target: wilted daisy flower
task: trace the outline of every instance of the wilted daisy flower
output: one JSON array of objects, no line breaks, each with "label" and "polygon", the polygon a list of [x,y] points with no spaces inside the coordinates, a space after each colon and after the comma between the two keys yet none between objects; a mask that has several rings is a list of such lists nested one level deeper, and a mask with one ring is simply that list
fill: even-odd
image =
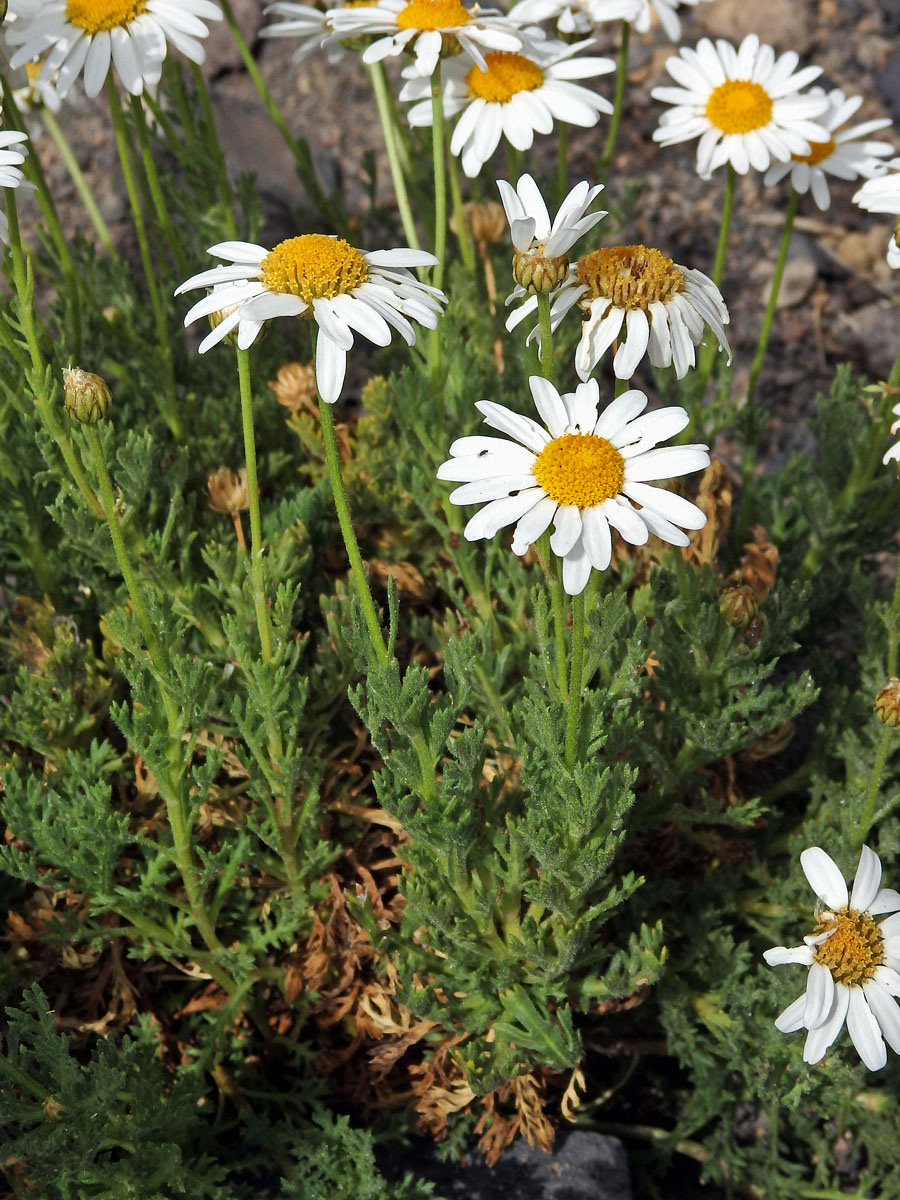
[{"label": "wilted daisy flower", "polygon": [[822,72],[820,67],[812,66],[796,71],[799,58],[792,50],[776,58],[774,50],[749,34],[737,50],[726,40],[701,39],[696,48],[682,47],[665,65],[680,87],[655,87],[652,97],[676,107],[664,113],[652,139],[667,146],[699,137],[696,168],[702,178],[729,161],[737,172],[744,175],[751,168],[765,172],[773,159],[788,163],[792,154],[809,155],[812,143],[828,143],[829,133],[814,119],[828,107],[824,96],[796,95]]},{"label": "wilted daisy flower", "polygon": [[[18,147],[28,139],[25,133],[0,129],[0,188],[17,189],[23,181],[24,175],[19,165],[24,162],[25,154]],[[5,212],[0,211],[0,240],[5,246],[9,241],[8,221]]]},{"label": "wilted daisy flower", "polygon": [[[721,349],[731,353],[724,327],[729,323],[729,312],[715,283],[702,272],[678,265],[657,249],[639,245],[602,248],[582,257],[570,270],[566,280],[555,294],[551,307],[551,326],[554,330],[576,302],[586,313],[575,358],[576,372],[585,381],[615,340],[620,342],[612,365],[617,378],[629,380],[646,353],[654,367],[674,366],[676,377],[681,379],[696,362],[695,347],[700,343],[706,325],[713,331]],[[509,316],[506,327],[512,329],[522,318],[524,306]],[[527,340],[540,335],[537,326]]]},{"label": "wilted daisy flower", "polygon": [[[616,63],[605,57],[575,57],[579,51],[592,43],[586,41],[570,44],[556,41],[529,46],[527,53],[489,50],[484,56],[486,69],[462,59],[450,59],[444,69],[443,111],[446,118],[461,114],[452,134],[450,150],[461,158],[464,174],[473,179],[498,147],[501,136],[521,152],[531,148],[535,133],[551,134],[555,120],[582,127],[593,127],[602,113],[612,113],[612,106],[604,97],[572,81],[614,72]],[[432,112],[429,80],[413,73],[399,94],[402,101],[417,100],[408,115],[411,126],[431,126]]]},{"label": "wilted daisy flower", "polygon": [[379,0],[378,4],[331,9],[328,14],[335,32],[341,37],[360,35],[376,35],[376,40],[365,49],[361,57],[365,63],[373,63],[409,50],[415,53],[415,71],[429,78],[436,68],[443,48],[453,51],[460,49],[482,69],[487,69],[484,54],[486,50],[519,51],[523,44],[523,35],[510,20],[496,9],[467,8],[460,0]]},{"label": "wilted daisy flower", "polygon": [[[886,464],[892,460],[900,463],[900,440],[885,453],[882,463]],[[899,418],[893,423],[890,430],[891,435],[896,435],[900,430],[900,404],[897,404],[892,410],[893,414]],[[900,265],[899,261],[897,265]]]},{"label": "wilted daisy flower", "polygon": [[259,35],[264,38],[297,38],[299,43],[292,56],[293,63],[300,63],[317,50],[325,50],[329,61],[336,62],[344,52],[332,28],[329,13],[313,6],[280,0],[264,9],[266,16],[279,16],[287,19],[262,27]]},{"label": "wilted daisy flower", "polygon": [[[896,158],[885,164],[886,170],[890,172],[869,180],[852,196],[853,202],[866,211],[900,216],[900,158]],[[900,247],[897,240],[896,227],[889,241],[887,253],[888,264],[894,269],[900,268]]]},{"label": "wilted daisy flower", "polygon": [[48,0],[35,12],[25,10],[7,34],[9,43],[19,47],[10,61],[13,69],[45,55],[40,80],[50,79],[58,72],[56,84],[60,97],[65,97],[83,69],[85,93],[92,98],[103,88],[112,61],[124,86],[131,94],[140,95],[145,84],[158,84],[169,41],[193,62],[202,63],[206,53],[200,40],[210,33],[204,21],[221,19],[221,10],[209,0]]},{"label": "wilted daisy flower", "polygon": [[633,24],[641,14],[645,0],[519,0],[509,11],[510,20],[523,25],[548,21],[556,21],[557,30],[565,35],[591,33],[598,25],[622,19]]},{"label": "wilted daisy flower", "polygon": [[553,524],[550,547],[563,561],[563,585],[570,596],[582,593],[592,568],[605,571],[611,560],[611,527],[632,545],[643,545],[651,532],[670,544],[686,546],[690,541],[681,528],[701,529],[707,518],[697,506],[666,490],[648,484],[705,468],[710,463],[706,445],[659,447],[658,443],[680,432],[690,419],[682,408],[670,407],[640,416],[648,401],[642,391],[628,390],[599,413],[599,389],[595,379],[578,386],[575,392],[561,395],[549,381],[535,375],[528,381],[542,424],[488,400],[476,403],[487,424],[515,440],[481,436],[462,437],[450,445],[451,458],[438,469],[438,478],[463,483],[449,495],[454,504],[484,503],[484,507],[470,519],[463,533],[470,542],[491,536],[515,522],[512,550],[520,556]]},{"label": "wilted daisy flower", "polygon": [[354,330],[381,347],[390,344],[392,326],[410,346],[416,342],[411,319],[430,329],[435,329],[445,298],[439,290],[419,282],[408,268],[434,265],[437,260],[431,254],[406,248],[365,252],[355,248],[342,239],[320,234],[307,234],[285,240],[271,249],[245,242],[231,241],[214,245],[208,252],[232,265],[209,269],[185,281],[174,294],[206,286],[214,289],[190,309],[184,320],[185,325],[212,314],[226,314],[198,346],[201,354],[224,339],[236,327],[238,348],[245,349],[252,344],[265,321],[278,316],[294,316],[314,320],[318,327],[315,367],[320,396],[330,404],[339,398],[344,378],[347,352],[352,348]]},{"label": "wilted daisy flower", "polygon": [[816,205],[823,211],[830,207],[830,195],[826,174],[845,180],[854,180],[861,177],[869,178],[883,171],[885,166],[879,160],[893,153],[892,144],[882,141],[861,141],[866,135],[891,125],[890,118],[875,119],[839,132],[840,128],[863,104],[863,96],[847,98],[839,88],[826,94],[823,88],[812,88],[808,94],[827,98],[828,108],[816,119],[830,134],[829,141],[812,145],[810,154],[792,156],[790,163],[775,163],[766,174],[764,181],[766,185],[777,183],[790,173],[792,189],[803,195],[811,191]]},{"label": "wilted daisy flower", "polygon": [[[768,965],[795,963],[809,967],[806,991],[775,1019],[776,1028],[785,1033],[808,1029],[803,1058],[810,1065],[820,1061],[839,1033],[846,1019],[848,1033],[864,1064],[871,1070],[880,1070],[888,1061],[884,1040],[900,1054],[900,1010],[892,998],[900,994],[900,892],[880,887],[882,870],[878,854],[863,846],[851,894],[835,861],[819,847],[812,847],[800,854],[801,867],[817,897],[816,927],[799,948],[774,947],[763,954]],[[873,918],[884,913],[895,913],[879,924]]]}]

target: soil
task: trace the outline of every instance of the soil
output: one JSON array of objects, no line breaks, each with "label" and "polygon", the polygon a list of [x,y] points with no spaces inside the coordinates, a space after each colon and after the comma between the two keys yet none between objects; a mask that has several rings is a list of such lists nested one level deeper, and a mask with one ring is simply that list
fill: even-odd
[{"label": "soil", "polygon": [[[808,195],[801,203],[777,316],[758,394],[770,418],[760,462],[776,462],[808,443],[807,423],[817,391],[829,388],[836,362],[848,361],[872,379],[888,376],[900,336],[897,281],[884,259],[891,218],[866,214],[851,204],[854,184],[833,181],[831,210],[821,214]],[[685,44],[705,35],[736,41],[753,30],[780,51],[795,49],[804,61],[823,66],[822,84],[866,97],[855,121],[900,114],[900,0],[702,0],[697,8],[682,8]],[[724,171],[705,183],[693,171],[695,143],[660,150],[650,140],[663,106],[650,98],[651,88],[668,80],[664,63],[674,49],[657,26],[649,35],[632,37],[627,103],[617,149],[606,183],[606,208],[639,190],[621,239],[658,246],[680,263],[711,271],[723,196]],[[307,138],[324,188],[341,187],[351,216],[367,209],[364,154],[375,152],[378,200],[391,204],[391,185],[368,79],[355,54],[346,54],[335,67],[320,54],[295,67],[292,40],[258,38],[264,18],[261,0],[239,0],[234,6],[267,82],[290,127]],[[265,241],[298,232],[290,214],[302,200],[289,152],[268,117],[223,23],[210,40],[206,69],[228,159],[235,172],[255,171],[266,215]],[[735,393],[743,392],[766,299],[788,194],[787,183],[768,188],[753,174],[740,181],[722,290],[731,312],[730,338],[735,355]],[[93,103],[82,98],[66,106],[60,118],[116,238],[129,239],[127,207],[102,97]],[[43,136],[39,150],[66,227],[89,230],[82,208],[54,146]],[[605,135],[604,122],[594,130],[570,130],[570,181],[592,180]],[[528,166],[552,172],[556,138],[538,138]],[[618,27],[601,29],[594,52],[616,56]],[[728,461],[735,449],[726,439],[716,448]],[[612,76],[600,80],[602,91],[612,93]],[[398,62],[389,59],[389,70],[396,82]]]}]

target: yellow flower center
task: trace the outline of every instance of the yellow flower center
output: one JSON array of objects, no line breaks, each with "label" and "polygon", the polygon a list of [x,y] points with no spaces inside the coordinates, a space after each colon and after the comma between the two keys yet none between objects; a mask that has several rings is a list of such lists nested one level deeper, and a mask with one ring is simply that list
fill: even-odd
[{"label": "yellow flower center", "polygon": [[822,143],[810,143],[811,147],[811,152],[807,155],[792,155],[792,160],[796,162],[804,162],[814,167],[826,159],[834,152],[836,145],[834,139],[830,139]]},{"label": "yellow flower center", "polygon": [[729,80],[715,88],[707,101],[706,116],[713,125],[725,134],[743,134],[767,125],[771,120],[773,108],[772,100],[760,84],[744,80]]},{"label": "yellow flower center", "polygon": [[882,936],[879,927],[869,914],[845,908],[832,915],[824,916],[814,932],[820,934],[833,929],[833,933],[828,939],[814,947],[814,959],[828,968],[837,982],[850,986],[860,986],[871,979],[884,958]]},{"label": "yellow flower center", "polygon": [[306,234],[283,241],[268,253],[261,263],[262,282],[269,291],[281,294],[294,294],[309,303],[318,298],[331,298],[359,287],[368,277],[368,265],[363,254],[344,240],[320,234]]},{"label": "yellow flower center", "polygon": [[397,15],[397,24],[400,29],[436,30],[464,25],[470,21],[471,15],[459,0],[410,0]]},{"label": "yellow flower center", "polygon": [[147,0],[67,0],[66,9],[66,17],[69,23],[93,34],[128,25],[141,15],[146,8]]},{"label": "yellow flower center", "polygon": [[489,51],[485,56],[487,70],[483,71],[475,64],[465,77],[469,96],[496,103],[506,103],[517,93],[533,90],[541,86],[544,80],[544,74],[540,67],[530,59],[514,52]]},{"label": "yellow flower center", "polygon": [[624,480],[624,461],[620,453],[604,438],[590,434],[566,434],[549,442],[539,454],[533,468],[535,478],[550,498],[562,505],[575,506],[581,510],[595,506],[619,494]]},{"label": "yellow flower center", "polygon": [[627,310],[641,308],[646,311],[651,303],[659,301],[664,303],[685,289],[685,276],[673,261],[658,250],[641,245],[602,248],[579,259],[576,268],[577,279],[590,290],[582,302],[588,306],[591,300],[600,297],[609,299],[614,306]]}]

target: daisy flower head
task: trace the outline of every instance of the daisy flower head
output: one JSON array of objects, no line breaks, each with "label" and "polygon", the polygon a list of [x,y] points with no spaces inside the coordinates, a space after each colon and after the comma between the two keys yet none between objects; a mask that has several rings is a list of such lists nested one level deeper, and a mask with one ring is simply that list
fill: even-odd
[{"label": "daisy flower head", "polygon": [[[813,846],[800,854],[801,867],[817,898],[816,927],[798,948],[775,947],[764,952],[768,965],[799,964],[810,968],[805,992],[777,1017],[774,1024],[783,1033],[808,1030],[802,1059],[809,1064],[819,1063],[846,1023],[851,1040],[866,1067],[874,1071],[885,1066],[887,1059],[885,1041],[900,1054],[900,1010],[892,998],[900,995],[900,892],[881,887],[882,867],[877,853],[863,846],[851,893],[838,867],[824,850]],[[888,913],[894,913],[879,924],[874,917]]]},{"label": "daisy flower head", "polygon": [[13,69],[46,55],[40,75],[41,82],[56,76],[57,94],[64,98],[82,72],[85,92],[90,98],[100,94],[112,63],[126,89],[133,95],[140,95],[145,84],[158,84],[169,41],[195,64],[206,59],[202,40],[208,36],[207,20],[220,20],[222,15],[218,5],[208,0],[48,0],[34,12],[24,12],[7,33],[9,43],[18,47],[11,59]]},{"label": "daisy flower head", "polygon": [[[24,162],[25,152],[19,147],[28,139],[25,133],[8,130],[0,130],[0,188],[17,189],[23,181],[24,175],[19,166]],[[0,210],[0,244],[9,245],[9,236],[8,221],[5,213]]]},{"label": "daisy flower head", "polygon": [[[900,158],[895,158],[885,164],[885,173],[868,180],[852,197],[854,203],[865,211],[900,216]],[[894,269],[900,268],[900,244],[898,244],[898,231],[896,226],[888,243],[887,258],[888,264]]]},{"label": "daisy flower head", "polygon": [[467,8],[460,0],[379,0],[377,4],[331,9],[328,14],[337,36],[375,35],[375,39],[362,53],[363,62],[372,63],[410,51],[414,53],[414,71],[429,79],[436,69],[443,49],[452,54],[461,51],[482,70],[487,70],[485,51],[519,51],[523,45],[524,35],[511,20],[496,9]]},{"label": "daisy flower head", "polygon": [[563,586],[570,596],[582,593],[592,569],[605,570],[611,561],[613,528],[629,544],[643,545],[651,532],[672,545],[685,546],[690,542],[684,529],[702,529],[707,519],[699,508],[678,495],[649,484],[705,468],[710,463],[706,445],[658,446],[683,429],[690,419],[683,408],[669,407],[641,416],[648,399],[642,392],[629,389],[600,412],[598,381],[592,380],[562,396],[548,380],[535,375],[528,381],[540,422],[487,400],[476,404],[488,425],[509,437],[472,436],[460,438],[450,446],[450,458],[439,467],[437,478],[462,483],[449,497],[454,504],[485,503],[464,528],[464,536],[471,541],[492,537],[503,528],[515,525],[511,550],[520,556],[553,524],[550,547],[563,561]]},{"label": "daisy flower head", "polygon": [[679,86],[653,88],[653,98],[674,106],[663,114],[652,138],[666,146],[698,138],[696,169],[701,178],[708,178],[714,170],[728,162],[740,174],[767,170],[773,160],[788,162],[793,154],[810,154],[812,143],[828,143],[830,133],[814,119],[827,109],[826,97],[797,94],[822,73],[820,67],[812,66],[797,70],[798,56],[791,50],[777,57],[772,47],[761,43],[756,35],[748,35],[737,49],[725,40],[701,39],[696,48],[682,47],[677,55],[668,59],[666,67]]},{"label": "daisy flower head", "polygon": [[[551,326],[554,330],[576,302],[585,313],[580,340],[576,350],[575,365],[579,377],[585,381],[614,342],[619,342],[613,363],[616,378],[629,380],[646,354],[654,367],[673,367],[679,380],[696,364],[695,346],[699,345],[708,325],[731,363],[731,353],[725,330],[730,318],[721,293],[712,280],[702,272],[678,265],[657,249],[640,245],[601,248],[580,258],[554,296],[551,306]],[[512,329],[526,314],[524,304],[507,319],[507,328]],[[527,340],[540,336],[536,326]]]},{"label": "daisy flower head", "polygon": [[344,379],[347,353],[353,346],[355,330],[380,347],[390,344],[393,327],[411,347],[417,340],[412,321],[434,330],[446,299],[441,291],[419,282],[409,268],[435,265],[437,261],[431,254],[407,248],[364,252],[339,238],[321,234],[306,234],[283,241],[270,250],[251,243],[231,241],[214,245],[208,252],[227,263],[191,277],[176,290],[176,296],[201,286],[213,289],[190,309],[183,320],[186,326],[199,318],[219,314],[221,318],[200,344],[199,353],[204,353],[237,329],[237,348],[246,349],[254,342],[266,320],[280,316],[302,317],[315,322],[318,328],[315,369],[321,399],[332,404],[339,398]]},{"label": "daisy flower head", "polygon": [[[475,178],[493,154],[503,136],[518,151],[530,150],[535,134],[551,134],[555,120],[586,128],[596,124],[600,114],[614,111],[608,100],[575,81],[614,72],[616,63],[605,57],[576,57],[591,41],[568,43],[553,41],[533,44],[521,52],[489,50],[484,54],[485,68],[461,58],[449,60],[444,69],[443,109],[445,117],[459,116],[450,141],[451,153],[460,157],[466,177]],[[417,101],[408,113],[412,127],[432,125],[430,81],[408,68],[409,76],[399,99]]]},{"label": "daisy flower head", "polygon": [[655,14],[669,39],[674,42],[679,40],[681,36],[681,24],[677,11],[682,6],[695,7],[701,0],[639,0],[639,11],[633,22],[635,29],[642,33],[649,31],[653,15]]},{"label": "daisy flower head", "polygon": [[567,278],[569,267],[568,252],[577,241],[607,215],[606,210],[593,213],[587,211],[605,185],[590,186],[583,180],[571,190],[561,205],[552,223],[546,205],[532,176],[525,174],[519,180],[515,189],[505,180],[497,181],[514,248],[513,270],[516,286],[506,301],[507,305],[531,293],[530,297],[520,309],[519,321],[537,309],[536,293],[553,291]]},{"label": "daisy flower head", "polygon": [[844,130],[840,129],[863,104],[863,96],[847,98],[840,88],[827,93],[819,87],[810,89],[810,95],[825,97],[828,107],[817,119],[830,135],[827,142],[813,144],[808,155],[793,154],[789,163],[775,163],[765,175],[764,184],[770,185],[778,182],[790,174],[792,188],[800,194],[811,192],[818,209],[825,211],[830,207],[830,193],[826,176],[831,175],[844,180],[873,177],[884,171],[884,165],[880,160],[894,152],[889,142],[863,140],[867,135],[890,125],[890,118],[875,119]]},{"label": "daisy flower head", "polygon": [[[894,461],[900,464],[900,441],[897,441],[885,454],[882,461],[886,465],[889,461]],[[891,411],[898,419],[891,425],[890,434],[895,436],[900,430],[900,404],[896,404]]]}]

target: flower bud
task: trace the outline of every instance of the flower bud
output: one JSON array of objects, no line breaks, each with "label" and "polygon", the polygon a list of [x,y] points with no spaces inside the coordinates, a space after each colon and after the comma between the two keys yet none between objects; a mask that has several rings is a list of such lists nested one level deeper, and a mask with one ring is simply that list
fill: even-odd
[{"label": "flower bud", "polygon": [[719,604],[721,614],[727,625],[736,628],[743,628],[757,615],[758,606],[752,590],[749,586],[743,584],[727,588],[721,595]]},{"label": "flower bud", "polygon": [[95,424],[108,415],[112,404],[112,398],[109,388],[104,380],[97,375],[78,368],[63,367],[64,405],[65,411],[70,418],[86,424]]},{"label": "flower bud", "polygon": [[554,258],[547,257],[537,248],[532,250],[518,251],[513,256],[512,271],[515,281],[524,288],[533,292],[546,294],[560,286],[567,276],[570,260],[565,256]]},{"label": "flower bud", "polygon": [[900,728],[900,678],[891,675],[886,684],[877,695],[874,704],[874,710],[879,719],[886,725],[892,728]]}]

